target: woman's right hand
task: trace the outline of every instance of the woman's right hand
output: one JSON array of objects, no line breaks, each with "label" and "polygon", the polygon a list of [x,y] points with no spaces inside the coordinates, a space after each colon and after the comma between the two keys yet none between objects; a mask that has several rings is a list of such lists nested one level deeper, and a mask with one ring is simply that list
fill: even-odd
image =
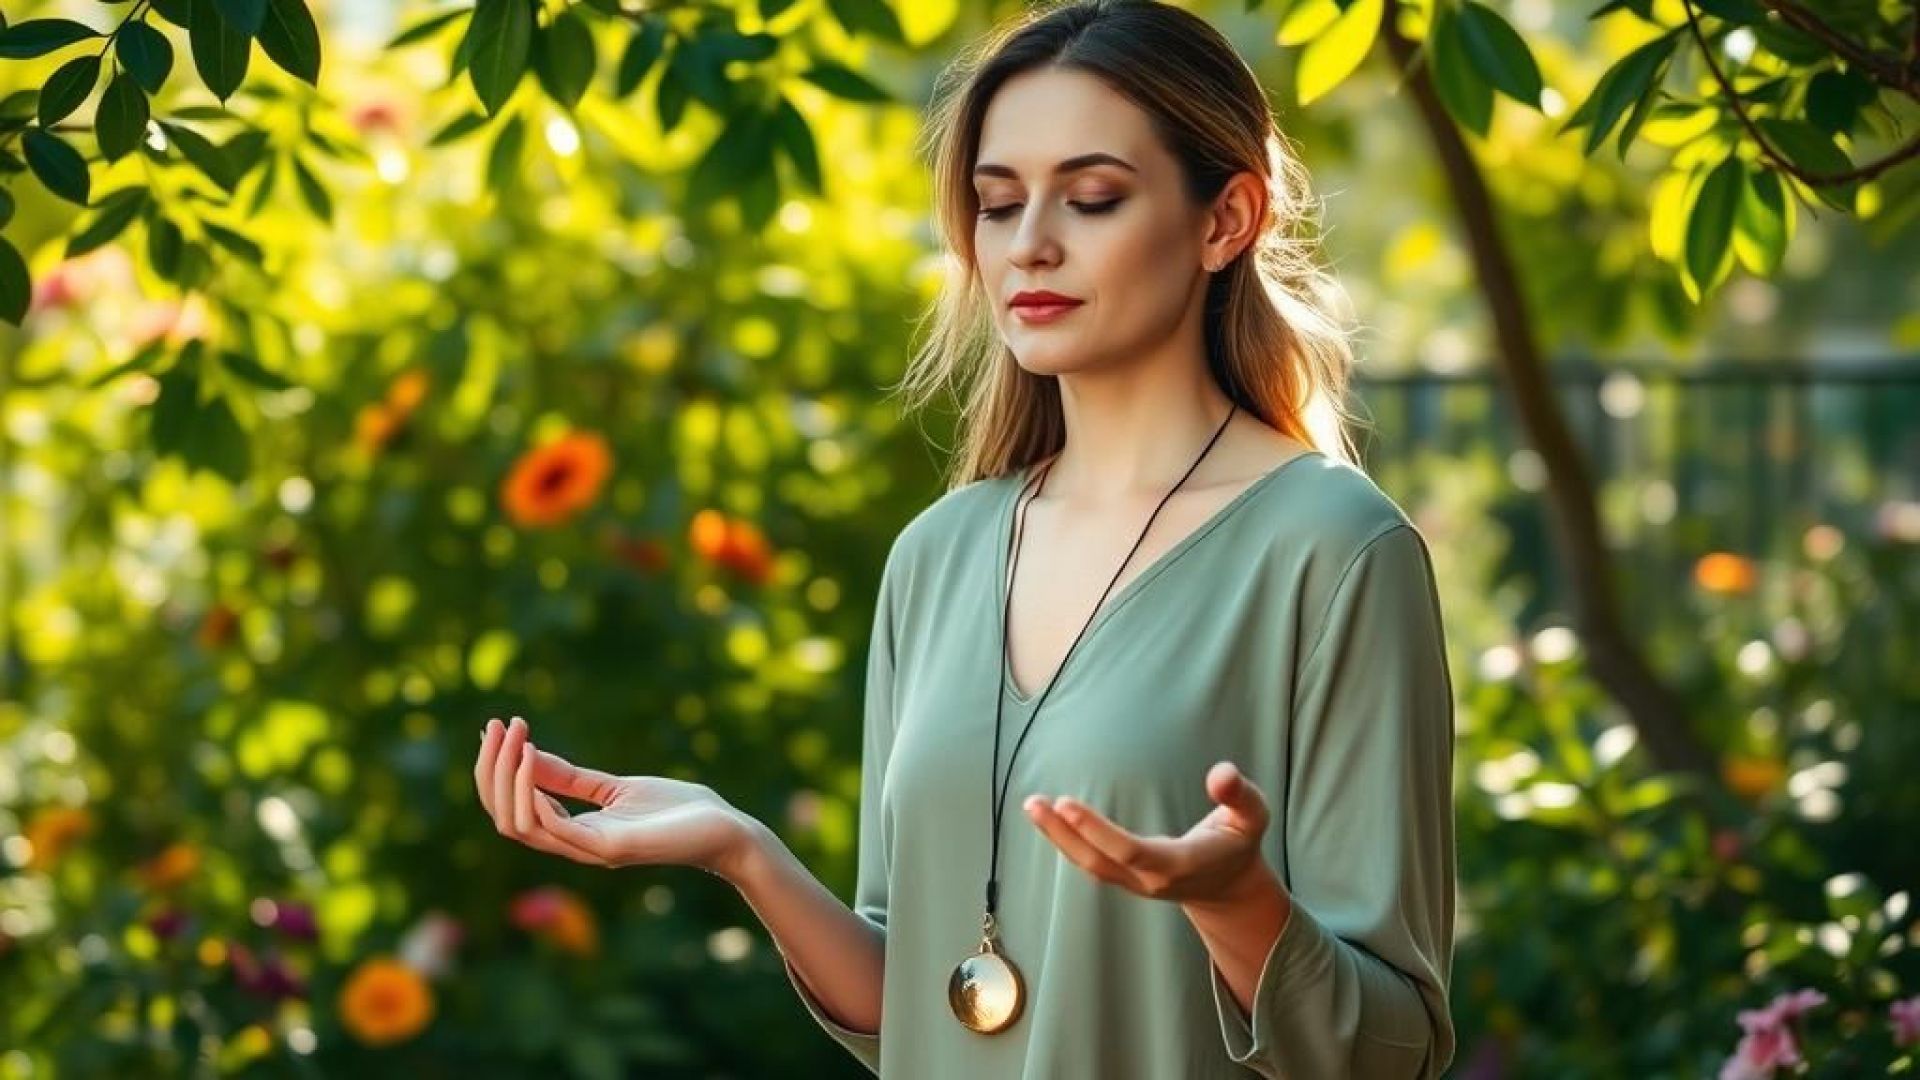
[{"label": "woman's right hand", "polygon": [[[516,716],[506,725],[494,717],[485,725],[474,775],[480,799],[500,833],[536,849],[597,866],[689,865],[733,880],[734,865],[749,841],[745,816],[705,785],[654,776],[621,777],[574,765],[531,744],[525,720]],[[596,809],[573,816],[549,792],[593,803]]]}]

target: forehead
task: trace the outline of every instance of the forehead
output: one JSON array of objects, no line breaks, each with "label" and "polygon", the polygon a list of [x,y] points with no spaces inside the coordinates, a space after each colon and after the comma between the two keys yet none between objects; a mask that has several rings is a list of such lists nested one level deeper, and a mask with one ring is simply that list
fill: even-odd
[{"label": "forehead", "polygon": [[1091,74],[1071,69],[1043,68],[1026,71],[1004,82],[994,95],[984,114],[976,161],[1006,166],[1034,180],[1043,179],[1058,161],[1101,150],[1119,157],[1148,172],[1158,151],[1148,117],[1138,106]]}]

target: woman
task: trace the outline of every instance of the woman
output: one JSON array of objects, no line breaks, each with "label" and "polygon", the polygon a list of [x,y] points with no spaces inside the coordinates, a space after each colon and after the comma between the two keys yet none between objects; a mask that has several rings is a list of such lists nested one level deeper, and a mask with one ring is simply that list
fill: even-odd
[{"label": "woman", "polygon": [[[1455,1052],[1447,999],[1453,923],[1452,693],[1428,548],[1409,518],[1351,463],[1337,412],[1351,355],[1330,282],[1315,266],[1305,186],[1248,67],[1205,21],[1150,0],[1087,0],[1031,14],[997,34],[945,93],[934,123],[938,216],[955,270],[908,380],[918,405],[940,387],[970,381],[958,476],[898,534],[884,566],[867,667],[858,880],[851,910],[826,890],[771,832],[702,785],[581,769],[530,745],[524,721],[488,722],[475,771],[482,799],[501,832],[541,850],[600,865],[694,864],[734,882],[769,929],[800,999],[826,1031],[877,1074],[920,1080],[966,1077],[1439,1077]],[[548,791],[601,807],[572,818]],[[1003,820],[1013,791],[1027,821]]]}]

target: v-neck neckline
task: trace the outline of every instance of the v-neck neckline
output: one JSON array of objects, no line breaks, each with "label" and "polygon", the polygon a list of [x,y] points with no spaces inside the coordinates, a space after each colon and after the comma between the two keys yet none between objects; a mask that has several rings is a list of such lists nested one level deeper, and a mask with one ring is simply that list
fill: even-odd
[{"label": "v-neck neckline", "polygon": [[1012,546],[1011,519],[1023,492],[1033,478],[1030,465],[1002,478],[1011,481],[1010,494],[1003,496],[998,521],[998,594],[1001,630],[997,636],[1001,653],[1001,693],[1018,706],[1027,706],[1064,674],[1064,668],[1075,652],[1083,652],[1102,628],[1122,606],[1255,495],[1296,463],[1311,456],[1325,457],[1322,451],[1309,449],[1296,454],[1256,478],[1115,592],[1054,670],[1047,683],[1030,693],[1021,691],[1015,683],[1006,638],[1005,625],[1010,585],[1008,574]]}]

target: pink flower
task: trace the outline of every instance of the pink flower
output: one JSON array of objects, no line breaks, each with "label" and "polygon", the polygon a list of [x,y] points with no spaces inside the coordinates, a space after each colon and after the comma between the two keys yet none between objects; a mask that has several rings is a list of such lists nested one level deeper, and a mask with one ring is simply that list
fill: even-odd
[{"label": "pink flower", "polygon": [[1889,1007],[1889,1015],[1893,1031],[1893,1038],[1896,1046],[1904,1048],[1920,1044],[1920,994],[1909,998],[1892,1002]]},{"label": "pink flower", "polygon": [[1719,1074],[1720,1080],[1769,1080],[1778,1068],[1798,1066],[1803,1059],[1791,1024],[1803,1014],[1826,1002],[1827,996],[1817,990],[1803,989],[1779,995],[1761,1009],[1739,1011],[1737,1018],[1744,1034],[1733,1055],[1723,1066]]}]

